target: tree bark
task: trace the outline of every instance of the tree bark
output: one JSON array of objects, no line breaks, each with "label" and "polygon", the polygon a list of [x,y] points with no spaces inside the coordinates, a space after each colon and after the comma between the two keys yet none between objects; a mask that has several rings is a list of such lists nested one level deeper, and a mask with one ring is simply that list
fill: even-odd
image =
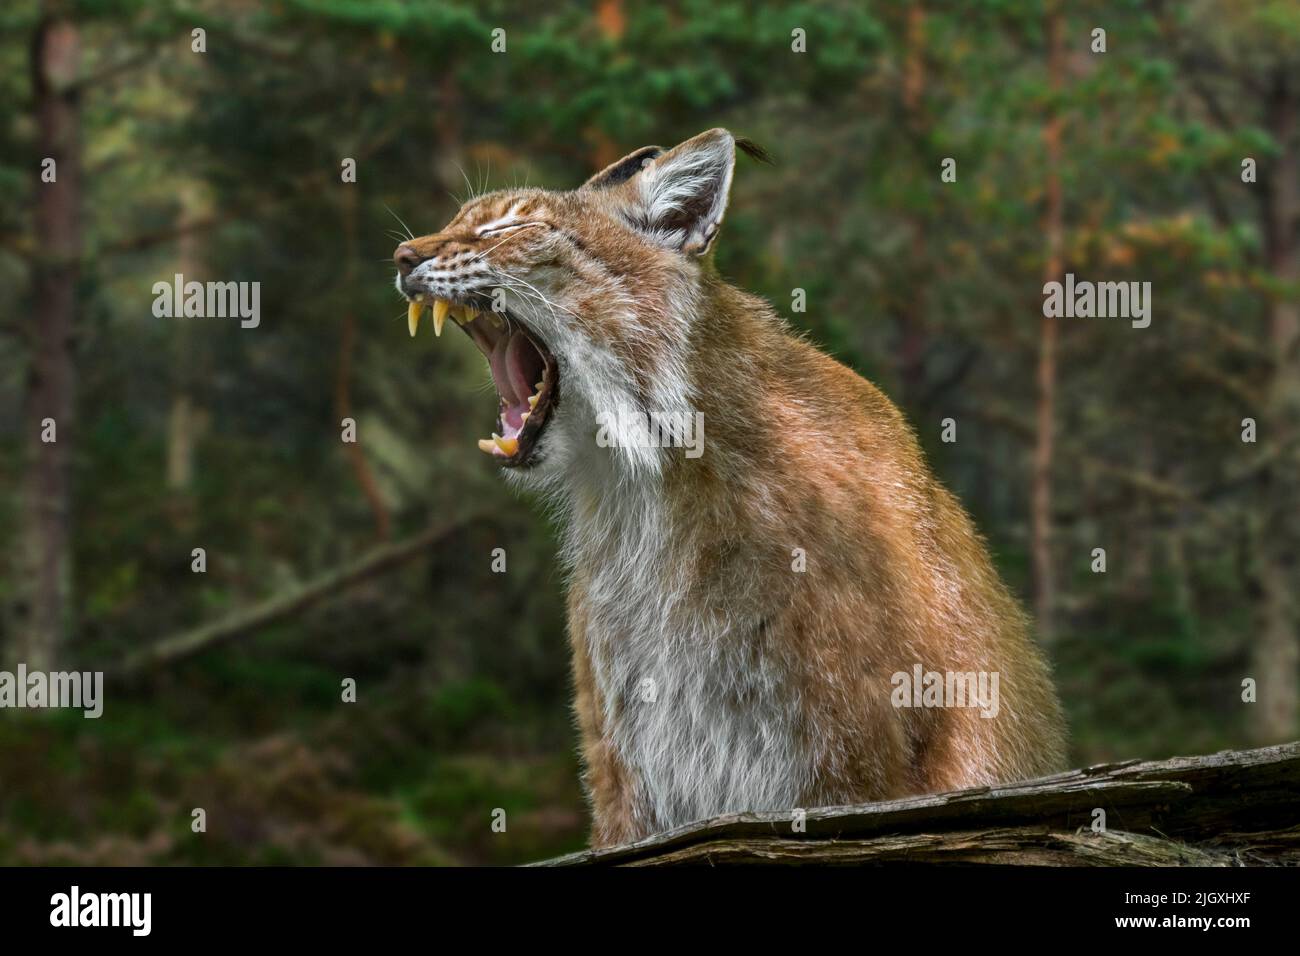
[{"label": "tree bark", "polygon": [[[199,428],[203,417],[196,404],[194,393],[195,365],[190,321],[182,318],[176,321],[172,331],[173,360],[166,463],[166,484],[171,497],[173,519],[185,516],[194,473],[194,459]],[[195,231],[180,231],[178,237],[178,271],[188,281],[198,278],[203,269],[200,234]],[[182,188],[177,214],[178,229],[186,222],[196,221],[204,210],[195,185],[190,184]]]},{"label": "tree bark", "polygon": [[[927,247],[925,214],[919,210],[904,214],[910,233],[911,256],[908,268],[913,274],[909,292],[900,303],[900,330],[898,363],[904,403],[918,410],[925,392],[926,316],[927,303],[926,260]],[[926,14],[922,3],[914,2],[907,10],[905,26],[906,55],[903,74],[903,108],[914,142],[923,143],[927,140],[928,118],[925,109],[925,86]],[[923,163],[927,160],[918,154],[917,161]]]},{"label": "tree bark", "polygon": [[[1032,781],[854,806],[808,809],[798,830],[791,811],[733,814],[681,827],[628,845],[578,852],[539,865],[886,864],[890,863],[1149,866],[1295,865],[1300,859],[1300,742],[1267,748],[1153,762],[1131,761],[1076,770]],[[1098,810],[1104,811],[1104,829],[1094,830]]]},{"label": "tree bark", "polygon": [[[1058,319],[1045,315],[1041,319],[1038,363],[1036,376],[1037,402],[1031,497],[1031,556],[1033,573],[1034,609],[1041,641],[1049,644],[1054,636],[1055,581],[1052,554],[1052,469],[1054,458],[1054,431],[1057,367]],[[1044,282],[1059,280],[1062,274],[1063,202],[1060,169],[1063,118],[1058,100],[1063,85],[1064,65],[1063,18],[1058,4],[1053,0],[1047,6],[1048,69],[1052,100],[1044,132],[1046,171],[1044,231],[1046,240]]]},{"label": "tree bark", "polygon": [[[1263,472],[1261,501],[1264,512],[1259,549],[1259,631],[1252,648],[1251,664],[1258,691],[1252,730],[1256,742],[1270,743],[1291,738],[1296,733],[1300,692],[1300,641],[1295,592],[1300,583],[1300,540],[1295,513],[1300,487],[1296,476],[1300,463],[1293,444]],[[1300,92],[1293,88],[1294,78],[1279,70],[1268,98],[1266,120],[1279,152],[1267,181],[1262,205],[1267,263],[1277,283],[1268,307],[1268,342],[1273,368],[1260,425],[1263,440],[1272,446],[1300,427],[1300,307],[1297,303],[1300,285],[1300,204],[1297,200],[1297,185],[1300,181],[1300,145],[1297,141],[1297,113],[1300,109]]]},{"label": "tree bark", "polygon": [[24,458],[13,598],[8,617],[14,640],[11,655],[34,670],[53,670],[67,625],[72,596],[70,450],[74,437],[75,379],[73,339],[81,254],[79,108],[76,82],[80,56],[78,27],[60,15],[47,13],[36,28],[32,46],[31,63],[39,156],[54,160],[54,182],[43,182],[37,170],[34,232],[36,248],[32,264],[32,308],[28,339],[31,349],[24,398]]}]

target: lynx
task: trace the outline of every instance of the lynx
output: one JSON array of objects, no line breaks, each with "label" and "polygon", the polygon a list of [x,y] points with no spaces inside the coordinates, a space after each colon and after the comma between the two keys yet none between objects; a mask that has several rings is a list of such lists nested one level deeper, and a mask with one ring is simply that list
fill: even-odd
[{"label": "lynx", "polygon": [[[857,803],[1029,778],[1061,767],[1064,725],[1046,661],[1030,637],[1025,615],[992,566],[985,544],[956,500],[933,476],[903,415],[878,389],[795,334],[768,304],[720,279],[710,257],[727,207],[737,149],[761,151],[715,128],[667,150],[644,146],[570,191],[508,190],[471,199],[442,231],[401,243],[394,254],[413,336],[426,308],[439,335],[450,316],[485,354],[499,398],[496,430],[478,444],[512,484],[536,494],[560,514],[575,702],[596,846],[623,842],[717,814]],[[702,454],[645,442],[596,442],[598,423],[628,408],[643,414],[703,418]],[[915,706],[895,693],[899,674],[995,675],[996,706]]]}]

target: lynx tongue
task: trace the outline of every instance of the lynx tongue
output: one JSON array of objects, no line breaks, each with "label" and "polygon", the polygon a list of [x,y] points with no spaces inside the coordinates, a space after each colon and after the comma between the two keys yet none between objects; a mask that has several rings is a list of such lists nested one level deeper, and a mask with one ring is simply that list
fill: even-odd
[{"label": "lynx tongue", "polygon": [[[499,436],[494,434],[491,446],[492,453],[511,457],[518,449],[518,436],[523,429],[533,405],[530,398],[542,379],[545,367],[543,357],[520,330],[513,330],[494,343],[487,357],[496,388],[501,398],[500,416],[503,434]],[[480,446],[488,446],[489,442],[483,441]]]},{"label": "lynx tongue", "polygon": [[488,358],[490,367],[498,392],[508,407],[523,406],[523,411],[528,411],[526,397],[532,393],[532,384],[542,372],[542,359],[522,332],[514,331],[508,336],[504,336],[496,342]]}]

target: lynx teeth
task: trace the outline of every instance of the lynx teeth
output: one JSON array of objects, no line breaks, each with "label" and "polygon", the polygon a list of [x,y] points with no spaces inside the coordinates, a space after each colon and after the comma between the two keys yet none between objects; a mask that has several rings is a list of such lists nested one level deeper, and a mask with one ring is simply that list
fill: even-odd
[{"label": "lynx teeth", "polygon": [[433,320],[436,337],[440,337],[447,317],[451,308],[450,303],[445,300],[439,299],[435,299],[433,306]]},{"label": "lynx teeth", "polygon": [[478,442],[479,449],[488,454],[494,454],[498,449],[507,457],[512,457],[518,452],[518,438],[504,438],[493,432],[491,440],[481,438]]}]

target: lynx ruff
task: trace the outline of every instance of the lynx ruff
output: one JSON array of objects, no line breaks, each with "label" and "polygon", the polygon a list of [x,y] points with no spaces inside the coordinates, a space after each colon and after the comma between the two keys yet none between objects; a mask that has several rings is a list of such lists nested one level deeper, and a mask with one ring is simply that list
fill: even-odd
[{"label": "lynx ruff", "polygon": [[[1054,771],[1062,763],[1063,723],[1046,662],[1030,637],[1024,612],[995,573],[981,538],[956,500],[931,474],[903,415],[879,390],[793,333],[767,303],[722,281],[708,258],[727,205],[737,147],[762,158],[756,147],[716,128],[667,150],[645,146],[605,169],[574,191],[510,190],[472,198],[442,231],[403,242],[394,254],[412,336],[426,307],[439,336],[449,315],[486,356],[499,398],[497,430],[479,443],[512,484],[540,495],[562,518],[575,701],[596,845],[608,845],[716,814],[863,802],[1021,779]],[[919,664],[928,670],[998,672],[1003,690],[996,720],[969,708],[898,708],[891,703],[891,675]],[[708,420],[708,453],[692,459],[679,449],[595,441],[598,417],[623,407]]]}]

